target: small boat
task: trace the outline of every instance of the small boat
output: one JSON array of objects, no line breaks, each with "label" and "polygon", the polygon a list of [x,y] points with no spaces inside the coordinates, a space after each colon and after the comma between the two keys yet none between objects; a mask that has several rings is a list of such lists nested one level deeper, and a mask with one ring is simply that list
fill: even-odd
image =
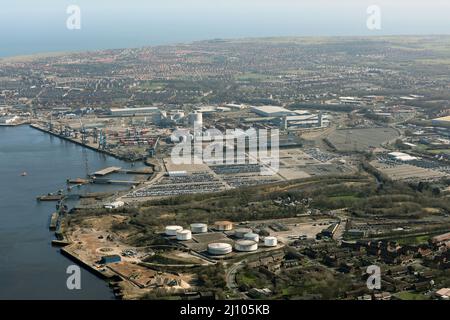
[{"label": "small boat", "polygon": [[23,172],[22,171],[21,176],[27,176],[27,172]]}]

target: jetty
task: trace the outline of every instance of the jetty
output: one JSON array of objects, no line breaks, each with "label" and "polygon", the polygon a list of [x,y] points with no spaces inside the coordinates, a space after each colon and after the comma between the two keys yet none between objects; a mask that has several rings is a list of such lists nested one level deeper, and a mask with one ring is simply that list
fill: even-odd
[{"label": "jetty", "polygon": [[139,181],[118,180],[98,178],[96,178],[98,179],[94,179],[91,181],[95,184],[114,184],[131,185],[136,185],[140,183]]},{"label": "jetty", "polygon": [[122,169],[119,167],[110,167],[103,169],[93,173],[94,176],[104,176],[113,173],[117,172]]},{"label": "jetty", "polygon": [[59,213],[58,212],[54,212],[51,216],[49,228],[51,230],[56,230],[57,225],[59,217]]},{"label": "jetty", "polygon": [[75,179],[67,179],[67,184],[70,184],[81,185],[90,183],[90,180],[86,179],[77,178]]},{"label": "jetty", "polygon": [[45,195],[37,197],[37,200],[40,201],[59,201],[63,199],[64,197],[64,195],[59,195],[60,194],[56,195]]}]

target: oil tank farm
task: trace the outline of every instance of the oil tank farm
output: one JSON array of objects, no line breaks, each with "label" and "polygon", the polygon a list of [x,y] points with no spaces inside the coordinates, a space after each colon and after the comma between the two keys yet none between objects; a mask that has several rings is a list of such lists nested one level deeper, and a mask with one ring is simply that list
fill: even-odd
[{"label": "oil tank farm", "polygon": [[168,236],[176,236],[178,231],[184,230],[183,229],[183,227],[175,225],[169,225],[171,226],[166,226],[165,230],[165,234]]},{"label": "oil tank farm", "polygon": [[273,247],[277,246],[278,242],[277,238],[272,236],[268,236],[264,238],[264,245],[267,247]]},{"label": "oil tank farm", "polygon": [[259,241],[259,235],[255,233],[251,232],[244,234],[244,239],[247,240],[249,240],[254,241],[258,243]]},{"label": "oil tank farm", "polygon": [[214,225],[214,228],[219,231],[229,231],[233,229],[233,223],[229,221],[216,221]]},{"label": "oil tank farm", "polygon": [[212,255],[224,255],[228,254],[232,252],[232,247],[230,244],[226,243],[210,243],[212,244],[208,244],[208,253]]},{"label": "oil tank farm", "polygon": [[186,241],[192,239],[192,234],[190,230],[185,230],[187,229],[183,230],[177,231],[176,236],[177,240],[182,241]]},{"label": "oil tank farm", "polygon": [[207,224],[201,223],[194,223],[190,225],[190,226],[192,233],[197,234],[202,233],[206,233],[207,231]]},{"label": "oil tank farm", "polygon": [[246,228],[237,228],[234,233],[235,237],[242,239],[243,239],[246,234],[251,233],[252,233],[252,229]]},{"label": "oil tank farm", "polygon": [[236,251],[243,252],[252,252],[257,250],[258,249],[258,245],[255,241],[249,240],[240,240],[235,243],[235,247]]}]

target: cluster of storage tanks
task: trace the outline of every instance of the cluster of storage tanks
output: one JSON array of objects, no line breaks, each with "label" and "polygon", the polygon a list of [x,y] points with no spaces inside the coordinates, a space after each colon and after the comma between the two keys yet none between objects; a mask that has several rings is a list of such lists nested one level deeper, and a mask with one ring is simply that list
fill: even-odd
[{"label": "cluster of storage tanks", "polygon": [[176,236],[176,239],[180,241],[184,241],[191,240],[192,238],[192,234],[206,233],[208,229],[207,225],[202,223],[194,223],[190,225],[190,230],[186,229],[185,229],[181,226],[174,225],[168,226],[166,226],[165,230],[165,234],[168,236]]},{"label": "cluster of storage tanks", "polygon": [[[257,250],[260,239],[259,235],[249,228],[238,228],[234,230],[234,236],[239,239],[234,243],[234,250],[241,252],[252,252]],[[208,245],[208,253],[212,255],[225,255],[232,252],[233,248],[231,244],[225,243],[212,243]],[[215,229],[219,231],[229,231],[233,229],[233,224],[228,221],[217,221],[214,226]],[[264,237],[264,247],[273,247],[277,246],[277,237]]]},{"label": "cluster of storage tanks", "polygon": [[[253,232],[253,230],[249,228],[237,228],[234,232],[234,236],[239,239],[234,243],[234,249],[239,252],[253,252],[257,250],[260,239],[259,235]],[[166,227],[165,232],[166,236],[176,236],[176,239],[180,241],[184,241],[192,239],[192,234],[197,234],[206,233],[208,230],[208,226],[203,223],[194,223],[190,225],[190,230],[182,228],[184,227],[174,225]],[[214,255],[225,255],[231,253],[233,250],[233,246],[228,243],[217,242],[208,244],[207,249],[209,254]],[[229,231],[233,229],[233,223],[229,221],[216,221],[213,228],[218,231]],[[264,247],[277,247],[277,238],[272,236],[268,236],[264,238]]]}]

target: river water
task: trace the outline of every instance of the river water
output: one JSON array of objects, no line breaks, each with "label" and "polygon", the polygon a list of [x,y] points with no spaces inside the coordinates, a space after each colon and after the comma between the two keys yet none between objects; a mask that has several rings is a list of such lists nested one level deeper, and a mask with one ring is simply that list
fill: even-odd
[{"label": "river water", "polygon": [[[67,178],[84,178],[87,174],[109,166],[128,168],[129,164],[39,131],[26,126],[18,127],[0,127],[0,299],[114,299],[112,292],[105,282],[82,268],[81,281],[81,290],[69,290],[66,285],[67,275],[67,266],[75,264],[59,253],[59,249],[50,245],[54,235],[48,228],[50,214],[55,211],[55,202],[37,202],[35,197],[66,188],[65,182]],[[106,185],[99,186],[95,185],[88,191],[108,191],[122,187]],[[21,172],[27,172],[27,176],[21,176]]]}]

